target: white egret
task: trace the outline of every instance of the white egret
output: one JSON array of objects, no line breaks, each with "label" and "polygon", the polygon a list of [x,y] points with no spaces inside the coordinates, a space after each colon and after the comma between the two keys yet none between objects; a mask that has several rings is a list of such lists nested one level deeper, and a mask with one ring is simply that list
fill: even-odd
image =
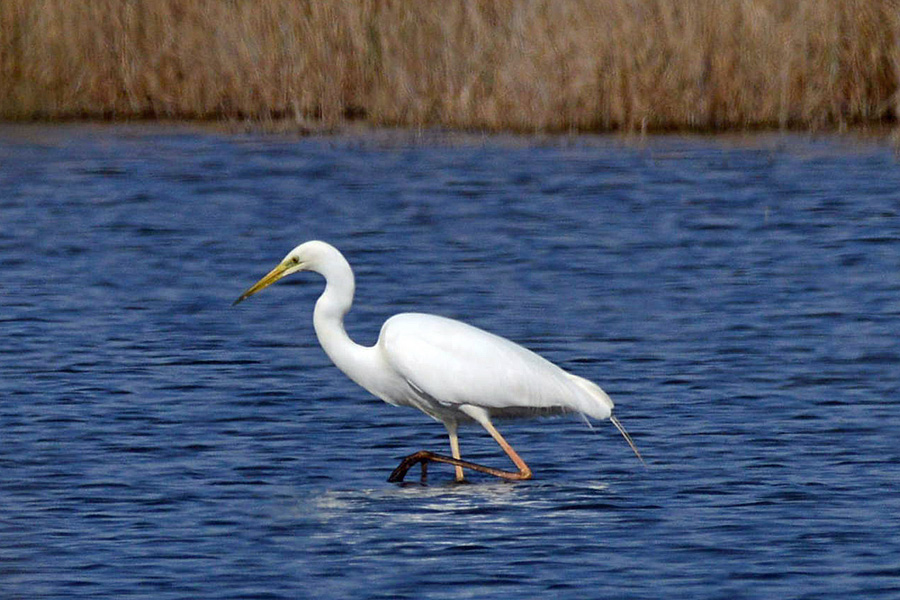
[{"label": "white egret", "polygon": [[[294,248],[277,266],[237,299],[236,304],[286,276],[299,271],[313,271],[325,277],[326,288],[316,302],[313,318],[314,328],[321,345],[334,364],[356,383],[389,404],[416,408],[444,424],[449,435],[452,457],[422,450],[406,457],[390,476],[389,481],[401,481],[412,466],[420,463],[424,479],[428,462],[454,464],[457,481],[464,480],[463,467],[510,480],[530,479],[533,472],[493,426],[492,418],[536,416],[576,413],[597,419],[610,419],[642,462],[641,456],[629,435],[612,414],[613,402],[598,385],[567,372],[531,351],[508,340],[455,320],[427,314],[405,313],[393,316],[385,322],[375,346],[366,347],[353,342],[345,331],[343,319],[351,307],[355,289],[354,275],[348,262],[336,248],[322,241],[309,241]],[[506,471],[461,460],[457,432],[460,422],[475,421],[485,428],[512,460],[519,471]]]}]

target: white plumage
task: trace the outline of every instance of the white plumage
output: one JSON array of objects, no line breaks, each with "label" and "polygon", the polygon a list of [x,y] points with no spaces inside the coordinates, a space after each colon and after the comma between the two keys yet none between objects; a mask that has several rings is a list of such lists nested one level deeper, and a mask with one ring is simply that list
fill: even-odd
[{"label": "white plumage", "polygon": [[[318,339],[331,360],[350,378],[376,396],[393,405],[415,407],[444,423],[450,436],[453,458],[422,451],[407,457],[390,477],[392,481],[400,481],[412,465],[421,463],[424,477],[426,462],[443,462],[455,465],[457,480],[463,480],[462,468],[468,468],[510,479],[528,479],[532,472],[492,425],[492,418],[500,418],[578,413],[597,419],[610,419],[623,435],[636,454],[640,455],[626,431],[612,415],[613,402],[597,384],[567,372],[531,351],[508,340],[456,320],[421,313],[403,313],[386,320],[376,345],[368,348],[354,343],[346,334],[342,320],[351,307],[355,289],[352,270],[343,255],[331,245],[320,241],[310,241],[295,247],[275,268],[240,297],[235,304],[291,273],[306,270],[320,273],[326,279],[326,288],[316,303],[313,320]],[[457,434],[458,422],[474,420],[486,428],[519,468],[518,472],[504,471],[460,460]]]},{"label": "white plumage", "polygon": [[597,419],[607,419],[611,414],[613,402],[600,388],[563,370],[535,353],[506,339],[458,321],[428,314],[407,313],[394,316],[384,324],[377,344],[396,373],[443,408],[457,410],[460,405],[482,406],[493,417],[509,417],[547,415],[578,412]]}]

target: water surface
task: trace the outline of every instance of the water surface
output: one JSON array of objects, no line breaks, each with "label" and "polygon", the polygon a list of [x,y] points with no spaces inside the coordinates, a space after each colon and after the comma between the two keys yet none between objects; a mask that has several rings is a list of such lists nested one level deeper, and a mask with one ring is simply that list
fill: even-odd
[{"label": "water surface", "polygon": [[[178,129],[67,126],[3,128],[0,135],[0,594],[12,598],[537,598],[895,598],[900,596],[900,413],[900,171],[890,149],[831,138],[759,137],[744,141],[658,137],[637,145],[607,138],[419,140],[388,136],[304,139],[227,135]],[[322,282],[315,274],[297,275],[232,309],[231,302],[296,244],[313,237],[330,241],[346,254],[357,273],[357,302],[346,323],[352,337],[370,345],[384,319],[397,311],[418,310],[459,318],[511,338],[604,387],[649,463],[644,469],[610,424],[567,419],[499,423],[502,431],[536,473],[531,482],[510,484],[473,474],[469,485],[453,485],[451,469],[432,467],[428,484],[389,485],[385,479],[402,456],[422,448],[447,451],[443,426],[412,410],[391,407],[367,395],[331,366],[315,339],[310,316]],[[463,456],[502,467],[506,459],[484,431],[464,429]]]}]

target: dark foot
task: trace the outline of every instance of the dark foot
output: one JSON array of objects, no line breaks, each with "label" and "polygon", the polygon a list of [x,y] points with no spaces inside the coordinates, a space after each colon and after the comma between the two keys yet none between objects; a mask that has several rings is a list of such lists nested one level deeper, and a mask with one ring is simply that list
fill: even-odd
[{"label": "dark foot", "polygon": [[388,478],[388,482],[394,483],[403,481],[409,469],[417,464],[421,463],[422,469],[422,481],[424,482],[427,476],[427,463],[436,457],[441,458],[446,458],[428,451],[420,451],[404,458],[398,466],[394,470]]},{"label": "dark foot", "polygon": [[432,462],[444,463],[492,475],[510,481],[526,480],[532,477],[531,471],[523,462],[523,468],[518,472],[510,472],[465,461],[427,451],[420,451],[405,457],[389,476],[388,481],[394,483],[403,481],[410,468],[420,463],[422,468],[422,481],[425,481],[427,473],[427,463]]}]

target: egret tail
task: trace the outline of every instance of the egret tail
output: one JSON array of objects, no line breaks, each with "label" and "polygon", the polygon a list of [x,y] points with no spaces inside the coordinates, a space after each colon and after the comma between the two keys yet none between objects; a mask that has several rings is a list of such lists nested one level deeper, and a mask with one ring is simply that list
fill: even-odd
[{"label": "egret tail", "polygon": [[647,466],[631,437],[623,426],[616,417],[611,415],[609,419],[621,434],[644,466]]}]

